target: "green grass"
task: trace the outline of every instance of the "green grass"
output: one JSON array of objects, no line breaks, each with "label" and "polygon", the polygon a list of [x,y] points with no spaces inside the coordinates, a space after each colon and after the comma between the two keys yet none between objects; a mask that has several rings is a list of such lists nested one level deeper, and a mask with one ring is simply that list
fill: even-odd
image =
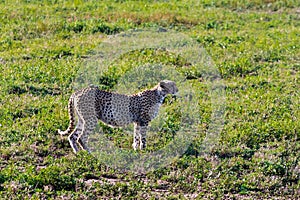
[{"label": "green grass", "polygon": [[[300,141],[299,82],[300,72],[300,30],[299,1],[289,0],[239,1],[235,0],[209,1],[100,1],[33,1],[0,1],[0,198],[20,199],[62,198],[71,199],[131,198],[200,199],[300,199]],[[84,152],[74,155],[68,141],[57,134],[57,128],[64,129],[68,126],[67,101],[73,90],[73,83],[78,71],[95,52],[103,40],[111,35],[131,29],[156,28],[161,27],[178,31],[189,36],[203,46],[212,58],[222,77],[226,88],[226,100],[225,121],[220,140],[210,153],[204,154],[199,150],[211,119],[212,108],[208,89],[200,74],[181,59],[160,51],[133,52],[116,61],[111,69],[100,80],[99,85],[109,90],[125,71],[138,64],[159,62],[169,66],[176,66],[177,70],[199,91],[198,96],[201,116],[200,131],[184,155],[167,166],[141,175],[117,170],[110,167]],[[170,117],[166,119],[163,130],[150,138],[148,152],[165,145],[171,140],[176,129],[176,105],[170,105]],[[107,136],[118,146],[130,149],[132,138],[120,130],[115,130],[104,127]]]}]

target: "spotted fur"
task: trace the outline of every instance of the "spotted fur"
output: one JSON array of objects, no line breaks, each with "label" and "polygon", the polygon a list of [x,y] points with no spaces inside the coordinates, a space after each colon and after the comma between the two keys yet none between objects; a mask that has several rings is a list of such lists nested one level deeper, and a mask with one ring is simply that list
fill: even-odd
[{"label": "spotted fur", "polygon": [[[57,130],[62,135],[69,134],[68,139],[75,153],[79,152],[79,149],[88,150],[86,145],[88,136],[96,127],[98,120],[100,120],[106,124],[113,127],[121,127],[129,124],[134,123],[134,136],[133,147],[136,151],[139,143],[140,150],[146,148],[146,136],[147,128],[151,120],[155,118],[163,101],[167,94],[174,94],[178,92],[175,82],[167,80],[163,80],[157,84],[154,88],[131,95],[127,95],[109,92],[100,90],[98,87],[93,86],[83,89],[72,94],[69,100],[68,106],[70,122],[68,129],[65,131]],[[78,117],[78,121],[75,127],[75,113]]]}]

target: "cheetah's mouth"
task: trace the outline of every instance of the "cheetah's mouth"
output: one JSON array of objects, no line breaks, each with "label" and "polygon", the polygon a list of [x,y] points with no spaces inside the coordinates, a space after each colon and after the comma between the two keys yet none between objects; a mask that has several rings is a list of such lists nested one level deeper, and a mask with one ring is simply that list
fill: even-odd
[{"label": "cheetah's mouth", "polygon": [[178,94],[178,89],[177,91],[171,94],[171,95],[173,98],[177,98],[181,96]]},{"label": "cheetah's mouth", "polygon": [[176,101],[178,98],[181,98],[179,94],[177,93],[179,92],[177,92],[173,94],[172,93],[171,98]]},{"label": "cheetah's mouth", "polygon": [[167,102],[169,103],[173,103],[173,102],[177,101],[178,98],[182,98],[176,93],[174,94],[170,94],[165,97],[167,98],[164,98],[163,103],[163,104]]}]

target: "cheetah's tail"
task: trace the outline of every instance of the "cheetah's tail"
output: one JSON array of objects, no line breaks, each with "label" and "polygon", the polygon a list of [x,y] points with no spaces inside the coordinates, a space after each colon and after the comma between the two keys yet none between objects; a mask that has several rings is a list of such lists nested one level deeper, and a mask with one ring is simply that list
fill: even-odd
[{"label": "cheetah's tail", "polygon": [[74,105],[74,99],[73,95],[72,95],[69,100],[68,107],[69,117],[70,121],[69,126],[66,131],[60,131],[62,130],[58,129],[58,133],[61,135],[72,134],[70,133],[74,130],[75,124],[75,120]]}]

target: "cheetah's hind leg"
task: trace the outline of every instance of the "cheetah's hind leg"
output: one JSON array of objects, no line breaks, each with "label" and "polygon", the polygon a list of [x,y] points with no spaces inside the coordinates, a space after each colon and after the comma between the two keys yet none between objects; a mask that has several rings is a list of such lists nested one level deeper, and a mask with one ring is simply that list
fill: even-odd
[{"label": "cheetah's hind leg", "polygon": [[89,117],[89,119],[84,121],[83,126],[83,127],[82,131],[77,140],[82,149],[88,151],[89,153],[91,152],[87,145],[88,137],[95,129],[96,128],[98,119],[95,117]]},{"label": "cheetah's hind leg", "polygon": [[77,140],[78,140],[79,133],[81,132],[81,127],[79,122],[78,124],[72,132],[68,137],[69,142],[75,154],[79,151]]},{"label": "cheetah's hind leg", "polygon": [[67,129],[68,130],[62,131],[59,129],[58,128],[58,132],[61,136],[61,138],[65,135],[71,132],[68,137],[69,142],[75,154],[76,153],[77,153],[79,149],[78,146],[77,141],[78,143],[78,138],[81,132],[82,132],[83,126],[83,122],[80,120],[78,120],[78,122],[75,128],[71,128],[75,125],[74,124],[72,121],[72,126]]}]

